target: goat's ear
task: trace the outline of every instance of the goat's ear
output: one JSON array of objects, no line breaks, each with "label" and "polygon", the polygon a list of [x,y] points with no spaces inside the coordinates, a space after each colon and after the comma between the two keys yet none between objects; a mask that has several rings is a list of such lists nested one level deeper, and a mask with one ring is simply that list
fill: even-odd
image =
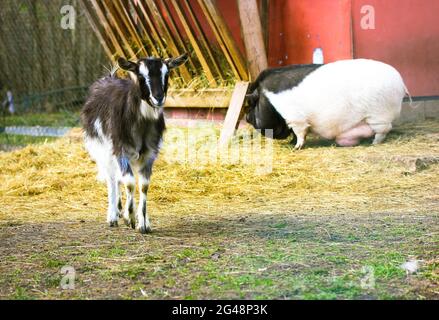
[{"label": "goat's ear", "polygon": [[136,71],[137,65],[135,62],[129,61],[122,57],[118,58],[117,62],[120,68],[127,71],[132,71],[132,72]]},{"label": "goat's ear", "polygon": [[187,61],[188,59],[188,54],[186,53],[183,54],[175,58],[169,58],[164,61],[168,67],[170,69],[175,68],[181,65]]}]

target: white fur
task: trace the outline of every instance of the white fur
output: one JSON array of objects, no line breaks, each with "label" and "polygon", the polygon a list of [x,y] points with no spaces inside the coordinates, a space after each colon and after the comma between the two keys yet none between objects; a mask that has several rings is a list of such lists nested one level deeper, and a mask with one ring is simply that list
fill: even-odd
[{"label": "white fur", "polygon": [[[143,62],[141,62],[139,66],[139,73],[147,80],[149,80],[149,70]],[[146,81],[148,86],[149,86],[149,81]]]},{"label": "white fur", "polygon": [[103,133],[101,120],[99,118],[95,121],[94,126],[99,138],[93,138],[86,135],[84,139],[86,148],[93,160],[95,160],[98,170],[98,174],[97,179],[101,181],[106,181],[108,190],[108,207],[107,222],[112,223],[117,223],[118,215],[117,200],[119,196],[119,182],[121,175],[116,157],[114,156],[111,142],[107,139]]},{"label": "white fur", "polygon": [[[147,206],[147,196],[146,194],[142,192],[142,186],[149,186],[150,181],[141,175],[139,175],[139,190],[140,194],[139,199],[139,206],[137,210],[137,218],[138,224],[137,229],[141,228],[150,229],[151,225],[149,219],[146,206]],[[145,217],[143,214],[143,210],[145,210]]]},{"label": "white fur", "polygon": [[99,118],[94,122],[94,127],[100,139],[92,138],[85,135],[85,146],[93,160],[97,163],[98,171],[97,179],[103,182],[108,179],[108,173],[113,169],[116,164],[115,162],[115,158],[107,157],[113,153],[112,145],[104,135],[102,131],[102,125]]},{"label": "white fur", "polygon": [[[149,91],[151,94],[151,84],[149,74],[149,70],[143,62],[142,61],[139,65],[139,73],[144,77],[146,86],[147,86]],[[150,93],[150,98],[152,96]]]},{"label": "white fur", "polygon": [[354,60],[343,60],[325,65],[308,75],[298,86],[288,90],[276,93],[264,89],[263,92],[274,107],[294,131],[297,125],[306,131],[308,127],[314,132],[327,139],[333,139],[362,122],[366,122],[377,134],[381,130],[388,130],[392,123],[400,114],[402,101],[406,91],[402,78],[398,71],[391,66],[374,60],[358,59]]},{"label": "white fur", "polygon": [[[158,119],[162,111],[161,110],[161,109],[150,106],[148,103],[143,100],[141,102],[140,109],[142,116],[146,118],[147,119],[154,119],[154,120]],[[155,100],[152,96],[150,97]],[[152,101],[155,103],[157,102]]]},{"label": "white fur", "polygon": [[165,77],[168,72],[168,66],[167,68],[166,64],[163,64],[161,68],[161,75],[163,87],[165,84]]},{"label": "white fur", "polygon": [[152,102],[156,105],[160,104],[159,103],[157,99],[152,95],[150,95],[150,98]]},{"label": "white fur", "polygon": [[134,176],[130,174],[125,174],[127,175],[122,176],[120,180],[124,185],[128,185],[135,186],[136,180],[135,182],[135,178]]}]

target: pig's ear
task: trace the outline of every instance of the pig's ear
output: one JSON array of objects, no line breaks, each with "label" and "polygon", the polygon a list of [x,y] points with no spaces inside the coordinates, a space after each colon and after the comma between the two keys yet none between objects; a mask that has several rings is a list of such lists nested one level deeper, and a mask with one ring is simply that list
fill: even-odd
[{"label": "pig's ear", "polygon": [[259,99],[259,95],[257,90],[256,90],[251,93],[246,94],[246,96],[245,97],[247,102],[250,107],[254,107],[254,106],[258,100]]},{"label": "pig's ear", "polygon": [[259,94],[257,90],[255,90],[251,93],[247,93],[246,95],[246,99],[251,99],[255,100],[259,98]]}]

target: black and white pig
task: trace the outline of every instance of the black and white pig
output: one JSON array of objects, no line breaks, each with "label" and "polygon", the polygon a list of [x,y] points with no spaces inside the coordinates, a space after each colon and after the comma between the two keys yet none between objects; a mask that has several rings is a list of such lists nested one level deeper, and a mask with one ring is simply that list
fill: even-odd
[{"label": "black and white pig", "polygon": [[303,147],[307,133],[311,131],[326,139],[334,139],[339,146],[355,146],[364,138],[374,137],[373,144],[381,143],[392,128],[392,122],[399,117],[404,96],[409,93],[399,72],[390,65],[377,61],[365,59],[354,59],[352,60],[343,60],[323,65],[298,65],[266,70],[261,73],[255,82],[251,84],[247,100],[250,107],[246,117],[247,121],[258,129],[273,129],[273,137],[280,139],[288,137],[291,131],[296,137],[295,149],[299,149]]}]

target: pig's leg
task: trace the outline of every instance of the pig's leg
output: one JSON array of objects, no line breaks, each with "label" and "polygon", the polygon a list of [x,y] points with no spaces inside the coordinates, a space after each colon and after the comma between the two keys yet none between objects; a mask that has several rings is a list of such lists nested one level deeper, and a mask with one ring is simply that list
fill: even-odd
[{"label": "pig's leg", "polygon": [[310,126],[308,123],[304,122],[298,122],[292,121],[288,123],[288,125],[293,131],[296,136],[297,139],[295,147],[295,150],[298,150],[302,148],[305,142],[305,140],[308,129]]},{"label": "pig's leg", "polygon": [[372,143],[375,144],[377,144],[382,143],[386,136],[388,132],[390,132],[392,128],[392,124],[390,123],[386,123],[382,124],[370,124],[370,126],[374,132],[376,134]]},{"label": "pig's leg", "polygon": [[344,132],[338,136],[336,138],[336,143],[341,146],[348,147],[354,146],[358,145],[361,139],[372,137],[374,135],[374,131],[372,129],[368,124],[364,123],[361,123],[356,126]]}]

